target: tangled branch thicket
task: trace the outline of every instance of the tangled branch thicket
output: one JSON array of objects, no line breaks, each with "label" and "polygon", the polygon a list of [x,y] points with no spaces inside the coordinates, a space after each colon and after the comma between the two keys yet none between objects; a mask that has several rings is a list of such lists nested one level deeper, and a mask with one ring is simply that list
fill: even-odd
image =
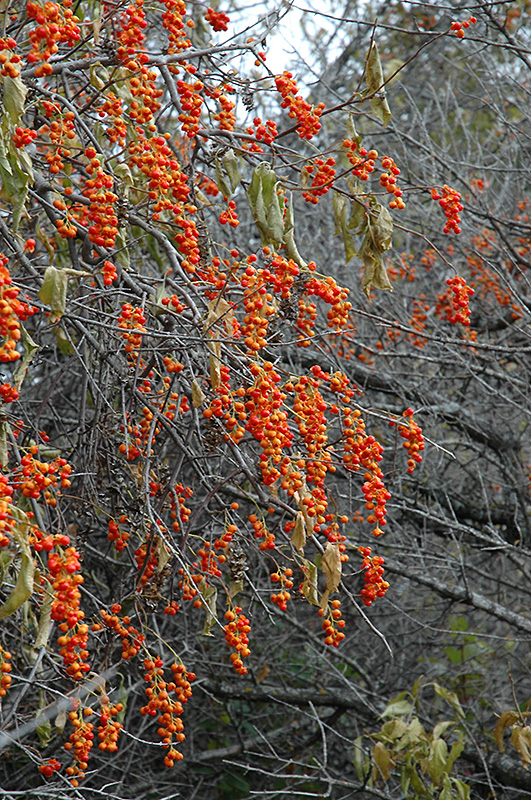
[{"label": "tangled branch thicket", "polygon": [[292,72],[277,70],[267,55],[268,39],[294,13],[283,8],[257,19],[254,11],[175,1],[59,2],[4,3],[0,61],[3,113],[0,129],[0,362],[0,612],[1,788],[6,797],[78,798],[309,797],[521,798],[531,796],[528,685],[531,445],[529,436],[531,339],[528,86],[530,70],[529,1],[440,6],[385,3],[376,13],[349,0],[325,14],[302,14],[313,71],[294,55]]}]

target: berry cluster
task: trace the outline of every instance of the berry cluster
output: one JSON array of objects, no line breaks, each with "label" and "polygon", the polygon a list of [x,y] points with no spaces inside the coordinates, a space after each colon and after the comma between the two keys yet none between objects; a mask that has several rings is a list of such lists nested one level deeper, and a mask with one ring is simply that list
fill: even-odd
[{"label": "berry cluster", "polygon": [[27,56],[27,62],[31,64],[43,62],[34,72],[37,77],[51,74],[53,70],[50,64],[46,63],[50,57],[58,52],[58,45],[64,43],[71,47],[75,45],[81,37],[76,18],[70,8],[66,7],[69,3],[65,2],[63,7],[56,3],[47,0],[43,5],[32,2],[27,2],[26,11],[28,18],[36,21],[37,27],[29,33],[31,49]]},{"label": "berry cluster", "polygon": [[298,95],[298,88],[291,72],[285,71],[282,76],[275,77],[275,85],[282,98],[281,108],[289,108],[289,116],[298,120],[297,132],[300,138],[310,140],[318,133],[321,127],[320,119],[325,107],[325,103],[319,103],[315,108]]},{"label": "berry cluster", "polygon": [[109,520],[108,527],[108,533],[107,537],[109,541],[113,542],[115,547],[118,552],[122,552],[127,545],[128,547],[128,540],[130,537],[130,533],[126,530],[120,527],[118,523],[122,525],[127,524],[128,519],[126,514],[120,516],[118,522],[113,519]]},{"label": "berry cluster", "polygon": [[348,159],[353,167],[352,174],[362,181],[368,181],[370,174],[375,170],[375,162],[378,157],[377,151],[373,150],[367,151],[365,147],[360,147],[358,141],[346,138],[342,144]]},{"label": "berry cluster", "polygon": [[114,205],[119,197],[111,191],[114,182],[112,176],[105,173],[102,168],[100,160],[96,156],[95,148],[86,148],[85,155],[91,160],[86,169],[87,173],[93,177],[85,181],[85,188],[82,195],[90,200],[88,219],[93,223],[88,229],[89,240],[96,245],[109,249],[114,247],[118,229],[118,220],[115,214]]},{"label": "berry cluster", "polygon": [[340,629],[345,628],[345,621],[341,617],[341,601],[337,599],[330,602],[326,610],[321,608],[318,613],[320,617],[325,617],[328,611],[328,616],[323,620],[322,627],[325,633],[325,644],[337,648],[346,635]]},{"label": "berry cluster", "polygon": [[[408,452],[407,471],[409,474],[413,473],[416,465],[421,463],[422,459],[420,452],[424,450],[425,445],[422,430],[412,418],[414,413],[413,409],[409,408],[403,412],[401,422],[398,426],[398,431],[401,437],[406,440],[402,445]],[[392,419],[389,426],[393,426],[397,423]]]},{"label": "berry cluster", "polygon": [[12,654],[0,645],[0,698],[5,696],[12,682],[12,678],[10,674],[12,670],[12,666],[11,662]]},{"label": "berry cluster", "polygon": [[[13,474],[12,483],[13,488],[18,490],[23,496],[38,501],[42,492],[45,502],[49,505],[55,507],[57,502],[56,497],[60,490],[68,488],[71,484],[70,478],[73,467],[63,458],[57,458],[51,462],[43,462],[37,459],[39,445],[33,445],[27,454],[21,458],[20,465]],[[55,489],[55,495],[51,490]]]},{"label": "berry cluster", "polygon": [[389,204],[390,209],[405,209],[405,204],[402,199],[403,192],[397,184],[397,177],[401,172],[392,158],[387,156],[382,158],[381,165],[385,172],[381,174],[379,180],[380,184],[388,193],[393,195],[393,198]]},{"label": "berry cluster", "polygon": [[254,537],[257,539],[262,539],[259,546],[260,550],[264,551],[269,550],[273,550],[275,547],[275,536],[268,529],[263,519],[258,518],[256,514],[250,514],[248,519],[252,526],[254,531]]},{"label": "berry cluster", "polygon": [[12,387],[9,383],[5,383],[0,386],[0,397],[2,401],[7,404],[14,402],[19,399],[19,393],[16,387]]},{"label": "berry cluster", "polygon": [[459,226],[460,221],[460,213],[464,207],[460,201],[461,197],[460,193],[445,184],[441,190],[441,195],[435,188],[431,190],[431,196],[433,200],[438,200],[441,207],[444,211],[447,220],[444,229],[445,234],[453,231],[456,235],[462,232]]},{"label": "berry cluster", "polygon": [[248,646],[249,642],[248,635],[251,629],[249,619],[242,614],[242,608],[238,606],[225,612],[225,619],[227,623],[224,627],[225,638],[229,647],[235,650],[230,656],[231,661],[238,674],[243,675],[247,674],[247,669],[243,664],[242,658],[248,657],[251,651]]},{"label": "berry cluster", "polygon": [[85,770],[87,769],[90,752],[93,746],[94,740],[93,724],[86,719],[93,715],[92,708],[85,708],[80,714],[78,709],[70,712],[68,716],[70,723],[74,728],[74,732],[69,736],[69,740],[64,745],[64,749],[68,752],[72,752],[74,764],[66,768],[66,774],[69,776],[71,785],[75,787],[79,786],[79,781],[85,777]]},{"label": "berry cluster", "polygon": [[257,143],[262,141],[269,146],[274,141],[278,134],[276,123],[270,119],[263,123],[261,117],[253,118],[253,125],[246,128],[246,133],[255,137],[257,141],[249,144],[245,141],[241,142],[244,149],[249,149],[251,152],[262,153],[264,149]]},{"label": "berry cluster", "polygon": [[467,285],[465,279],[457,275],[446,281],[449,288],[447,292],[451,299],[452,311],[448,310],[446,316],[449,322],[455,324],[460,323],[468,327],[470,324],[470,316],[469,299],[474,293],[474,289]]},{"label": "berry cluster", "polygon": [[80,568],[79,553],[72,547],[64,548],[56,544],[56,552],[49,553],[47,566],[49,574],[46,579],[53,593],[51,616],[52,620],[59,622],[58,628],[61,633],[57,640],[60,647],[59,651],[65,665],[67,674],[74,680],[81,680],[85,673],[89,671],[90,667],[86,660],[89,654],[86,648],[88,637],[89,626],[83,622],[85,614],[80,607],[81,592],[79,588],[83,581],[83,577],[79,573]]},{"label": "berry cluster", "polygon": [[459,21],[455,21],[451,23],[450,30],[454,33],[457,38],[464,38],[465,34],[465,29],[469,28],[471,25],[476,24],[477,20],[473,15],[469,18],[461,22]]},{"label": "berry cluster", "polygon": [[16,148],[20,149],[27,146],[31,144],[38,135],[38,132],[35,130],[27,128],[23,128],[19,126],[17,127],[13,136],[12,140]]},{"label": "berry cluster", "polygon": [[98,735],[99,743],[98,747],[100,751],[117,752],[119,734],[123,726],[116,718],[123,710],[123,703],[111,704],[109,697],[104,695],[100,700]]},{"label": "berry cluster", "polygon": [[321,158],[316,158],[313,163],[310,163],[304,167],[307,174],[312,177],[311,187],[306,191],[302,195],[306,202],[314,204],[318,203],[319,197],[327,193],[333,184],[336,173],[334,167],[336,162],[332,156],[325,160]]},{"label": "berry cluster", "polygon": [[11,362],[20,359],[20,353],[16,351],[17,343],[21,337],[20,324],[39,310],[18,299],[20,291],[12,282],[12,278],[7,266],[9,259],[0,253],[0,337],[3,337],[3,342],[0,346],[0,362]]},{"label": "berry cluster", "polygon": [[361,590],[360,594],[365,606],[369,606],[378,598],[384,597],[389,587],[389,583],[383,579],[384,570],[383,566],[384,558],[376,556],[371,557],[371,548],[367,547],[365,548],[359,548],[363,558],[362,568],[364,572],[364,586]]},{"label": "berry cluster", "polygon": [[[164,678],[163,662],[161,658],[152,659],[148,658],[143,661],[145,672],[144,679],[148,684],[145,693],[149,702],[139,710],[143,716],[157,717],[159,725],[157,733],[168,752],[164,760],[165,767],[173,767],[176,761],[182,760],[183,755],[173,747],[174,743],[181,743],[185,738],[181,716],[183,712],[183,706],[192,695],[191,683],[195,678],[195,673],[187,673],[183,664],[171,663],[171,669],[172,673],[171,680],[167,682]],[[170,696],[175,694],[175,700]]]},{"label": "berry cluster", "polygon": [[209,6],[205,14],[205,19],[215,32],[228,31],[228,25],[230,18],[225,13],[216,11]]},{"label": "berry cluster", "polygon": [[46,778],[52,777],[55,771],[59,771],[61,769],[61,765],[59,761],[54,758],[50,758],[43,764],[39,766],[39,772]]},{"label": "berry cluster", "polygon": [[136,656],[143,645],[145,638],[131,623],[131,618],[125,615],[122,619],[118,616],[121,610],[121,605],[116,603],[111,606],[110,613],[102,609],[100,613],[103,622],[93,624],[91,629],[94,633],[102,630],[103,626],[113,631],[121,638],[122,652],[121,656],[123,660],[128,660]]},{"label": "berry cluster", "polygon": [[105,286],[110,286],[118,277],[115,266],[113,263],[107,260],[104,263],[102,271],[103,273],[103,282]]},{"label": "berry cluster", "polygon": [[16,41],[10,37],[8,39],[0,38],[0,75],[15,78],[20,74],[20,70],[18,66],[21,60],[21,57],[13,52],[17,46]]},{"label": "berry cluster", "polygon": [[125,346],[125,351],[135,363],[138,356],[138,352],[142,343],[142,337],[146,330],[144,326],[146,319],[143,308],[138,307],[134,307],[127,303],[122,306],[121,314],[118,319],[118,326],[121,330],[121,336],[127,342]]},{"label": "berry cluster", "polygon": [[227,208],[221,212],[219,219],[220,224],[224,225],[227,224],[232,228],[236,228],[240,224],[237,216],[236,209],[236,203],[232,200],[230,200],[227,205]]},{"label": "berry cluster", "polygon": [[379,464],[382,460],[382,455],[383,448],[372,435],[366,436],[365,425],[358,410],[347,409],[342,410],[345,417],[343,421],[344,453],[343,460],[347,469],[357,471],[362,466],[365,470],[365,480],[362,489],[365,499],[365,508],[372,512],[367,518],[368,523],[376,524],[376,528],[371,532],[376,536],[380,536],[384,532],[380,529],[386,525],[386,503],[391,497],[390,493],[386,490]]},{"label": "berry cluster", "polygon": [[281,591],[278,592],[271,595],[271,601],[277,605],[279,609],[284,611],[287,610],[287,602],[291,597],[289,589],[293,588],[293,582],[291,579],[293,575],[293,570],[290,568],[285,568],[269,575],[273,583],[279,583]]}]

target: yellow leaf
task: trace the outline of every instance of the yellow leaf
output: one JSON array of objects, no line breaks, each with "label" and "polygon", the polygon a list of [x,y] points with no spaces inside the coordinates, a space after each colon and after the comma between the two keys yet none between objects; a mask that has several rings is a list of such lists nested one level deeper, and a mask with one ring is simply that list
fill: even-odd
[{"label": "yellow leaf", "polygon": [[206,398],[204,393],[199,385],[195,379],[192,382],[192,403],[193,407],[197,409],[202,405]]},{"label": "yellow leaf", "polygon": [[379,772],[385,781],[390,780],[390,774],[391,760],[389,752],[382,742],[377,742],[374,747],[373,752],[373,756],[375,763],[378,768]]},{"label": "yellow leaf", "polygon": [[296,521],[291,537],[291,543],[300,554],[302,555],[304,551],[304,547],[306,543],[306,527],[303,514],[299,511],[297,514]]},{"label": "yellow leaf", "polygon": [[340,557],[339,543],[328,542],[325,551],[322,556],[321,561],[321,567],[326,579],[326,588],[329,594],[337,590],[341,580],[342,564]]}]

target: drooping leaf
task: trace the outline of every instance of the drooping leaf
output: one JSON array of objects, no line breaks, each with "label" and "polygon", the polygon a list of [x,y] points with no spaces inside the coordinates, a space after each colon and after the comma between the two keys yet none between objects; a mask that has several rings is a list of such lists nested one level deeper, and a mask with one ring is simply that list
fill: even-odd
[{"label": "drooping leaf", "polygon": [[217,588],[208,585],[202,592],[202,598],[206,607],[206,616],[202,633],[203,636],[213,636],[211,629],[216,621]]},{"label": "drooping leaf", "polygon": [[385,128],[392,116],[386,97],[383,72],[377,44],[373,42],[369,51],[367,59],[366,74],[366,83],[370,94],[372,95],[369,100],[372,111]]},{"label": "drooping leaf", "polygon": [[293,202],[292,195],[290,194],[285,206],[286,212],[284,222],[284,232],[283,239],[288,257],[296,263],[299,267],[304,268],[306,267],[306,263],[299,254],[294,238],[294,223]]},{"label": "drooping leaf", "polygon": [[437,738],[432,741],[428,758],[428,772],[435,786],[439,785],[442,776],[446,770],[448,751],[448,747],[445,740],[441,738]]},{"label": "drooping leaf", "polygon": [[223,165],[230,181],[232,191],[233,193],[240,183],[242,179],[242,175],[239,169],[239,159],[233,149],[229,149],[224,155],[222,159]]},{"label": "drooping leaf", "polygon": [[3,105],[10,117],[13,124],[18,125],[24,110],[25,102],[28,89],[23,80],[20,74],[16,77],[5,76],[3,80],[4,82]]},{"label": "drooping leaf", "polygon": [[531,763],[531,727],[529,726],[514,725],[511,734],[510,743],[516,750],[521,758],[522,766],[525,770]]},{"label": "drooping leaf", "polygon": [[306,525],[304,517],[301,511],[297,513],[295,526],[292,532],[291,539],[291,543],[298,552],[302,555],[304,551],[304,547],[306,543]]},{"label": "drooping leaf", "polygon": [[333,203],[335,227],[334,234],[342,236],[345,250],[345,255],[346,265],[356,254],[356,249],[353,237],[350,229],[350,202],[345,196],[335,192],[333,199]]},{"label": "drooping leaf", "polygon": [[436,694],[448,702],[456,712],[459,717],[464,718],[464,714],[463,709],[459,700],[456,693],[450,691],[446,689],[438,684],[434,682],[433,684]]},{"label": "drooping leaf", "polygon": [[9,616],[19,609],[31,596],[33,591],[35,567],[30,547],[28,541],[28,523],[26,513],[17,508],[13,507],[11,511],[16,520],[16,524],[12,528],[12,532],[21,550],[21,558],[19,570],[15,586],[5,602],[0,608],[0,620]]},{"label": "drooping leaf", "polygon": [[58,269],[53,266],[48,266],[45,271],[42,285],[39,291],[39,297],[43,303],[50,306],[51,312],[50,322],[57,322],[63,315],[65,310],[68,284],[68,275],[64,270]]},{"label": "drooping leaf", "polygon": [[502,753],[505,750],[503,741],[506,728],[512,726],[519,718],[519,714],[515,711],[509,710],[502,713],[498,719],[494,732],[494,736],[499,749]]},{"label": "drooping leaf", "polygon": [[326,589],[321,600],[321,607],[325,607],[330,594],[337,590],[341,580],[342,566],[340,555],[339,544],[336,542],[332,543],[328,541],[325,551],[321,557],[321,569],[325,576],[326,580]]},{"label": "drooping leaf", "polygon": [[319,601],[317,585],[318,573],[318,569],[315,563],[306,559],[302,559],[302,564],[304,576],[304,580],[301,585],[301,589],[308,603],[312,605],[319,606],[320,605]]},{"label": "drooping leaf", "polygon": [[26,328],[22,324],[21,328],[22,340],[24,347],[24,352],[22,357],[17,364],[16,370],[14,374],[13,384],[19,391],[26,376],[27,369],[32,360],[35,353],[40,347],[32,338]]},{"label": "drooping leaf", "polygon": [[380,253],[374,247],[372,237],[369,231],[366,235],[363,243],[358,255],[362,258],[364,265],[364,271],[362,279],[362,289],[369,298],[372,285],[379,289],[392,291],[392,287]]},{"label": "drooping leaf", "polygon": [[215,166],[216,184],[219,190],[220,190],[224,197],[230,197],[232,193],[230,186],[226,179],[223,168],[222,163],[218,155],[215,159]]},{"label": "drooping leaf", "polygon": [[391,764],[391,759],[389,751],[382,742],[376,742],[373,751],[373,758],[380,774],[386,782],[391,776],[390,772]]},{"label": "drooping leaf", "polygon": [[195,378],[192,382],[192,404],[195,409],[199,408],[204,402],[206,398],[204,393]]},{"label": "drooping leaf", "polygon": [[17,231],[27,197],[30,180],[30,175],[23,171],[20,165],[18,157],[14,155],[6,149],[5,143],[3,137],[0,132],[0,176],[2,180],[2,189],[0,194],[0,198],[6,201],[12,205],[13,225],[13,232]]}]

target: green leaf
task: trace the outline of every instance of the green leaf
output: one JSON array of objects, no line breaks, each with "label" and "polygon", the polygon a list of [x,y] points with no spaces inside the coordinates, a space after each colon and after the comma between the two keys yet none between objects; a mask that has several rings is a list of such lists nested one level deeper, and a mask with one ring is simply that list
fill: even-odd
[{"label": "green leaf", "polygon": [[448,702],[456,712],[459,717],[464,718],[464,713],[460,702],[455,692],[451,692],[438,684],[434,682],[433,684],[436,694]]},{"label": "green leaf", "polygon": [[364,782],[370,769],[370,763],[364,752],[363,745],[363,736],[359,736],[354,742],[354,757],[353,762],[359,782]]},{"label": "green leaf", "polygon": [[372,111],[382,124],[385,127],[392,117],[385,93],[383,72],[377,45],[374,41],[369,51],[367,59],[366,74],[366,81],[369,92],[372,96],[369,100]]},{"label": "green leaf", "polygon": [[28,542],[28,534],[27,536],[28,524],[26,514],[16,507],[12,507],[11,512],[16,519],[16,524],[12,527],[12,531],[15,538],[21,549],[21,562],[15,586],[5,603],[0,608],[0,620],[9,616],[17,610],[31,597],[33,590],[35,567],[31,551]]},{"label": "green leaf", "polygon": [[432,779],[435,786],[439,785],[442,776],[446,770],[448,751],[448,747],[444,739],[438,738],[432,742],[428,759],[428,770],[429,774]]},{"label": "green leaf", "polygon": [[51,737],[52,730],[52,726],[50,720],[43,715],[39,715],[36,719],[36,730],[39,740],[41,747],[44,748],[49,744]]},{"label": "green leaf", "polygon": [[293,260],[299,267],[305,268],[306,264],[300,255],[296,246],[294,238],[294,220],[292,195],[290,195],[285,206],[286,211],[284,223],[284,232],[283,239],[286,249],[289,258]]},{"label": "green leaf", "polygon": [[392,247],[392,242],[393,220],[391,215],[386,207],[380,205],[380,210],[376,220],[370,223],[372,231],[373,238],[375,245],[379,252],[384,252]]},{"label": "green leaf", "polygon": [[18,362],[16,370],[14,374],[14,385],[19,391],[26,376],[28,366],[31,362],[36,351],[41,347],[34,341],[23,324],[21,327],[22,336],[22,340],[24,347],[24,353],[21,360]]},{"label": "green leaf", "polygon": [[316,564],[306,559],[302,559],[302,567],[305,578],[301,586],[301,589],[307,601],[312,605],[319,606],[319,603],[317,587],[317,580],[318,570]]},{"label": "green leaf", "polygon": [[239,170],[239,159],[232,149],[229,149],[224,155],[222,159],[223,165],[230,181],[232,191],[233,193],[240,183],[242,179],[242,175]]},{"label": "green leaf", "polygon": [[407,716],[412,712],[413,706],[407,699],[397,699],[388,704],[382,714],[382,718],[401,716]]},{"label": "green leaf", "polygon": [[216,156],[215,161],[215,167],[216,183],[219,189],[226,198],[230,197],[232,193],[229,185],[226,181],[225,176],[223,172],[222,164],[218,156]]},{"label": "green leaf", "polygon": [[217,588],[208,585],[202,592],[202,599],[205,604],[207,612],[202,633],[203,636],[213,636],[211,629],[216,621]]},{"label": "green leaf", "polygon": [[443,784],[438,800],[453,800],[453,796],[450,779],[446,775],[443,780]]},{"label": "green leaf", "polygon": [[28,89],[19,74],[17,77],[13,78],[9,76],[4,76],[4,84],[3,105],[10,117],[13,124],[18,125],[24,110],[25,102]]},{"label": "green leaf", "polygon": [[2,188],[1,199],[5,200],[11,204],[13,208],[12,212],[13,216],[13,231],[16,232],[18,228],[27,196],[30,179],[30,175],[26,174],[21,168],[18,157],[9,152],[6,147],[2,133],[0,131],[0,176],[2,180]]},{"label": "green leaf", "polygon": [[65,271],[50,266],[45,270],[42,287],[39,291],[39,297],[43,303],[50,306],[51,312],[50,322],[56,322],[63,316],[65,309],[68,284],[68,276]]},{"label": "green leaf", "polygon": [[284,198],[279,197],[278,190],[280,185],[274,172],[267,163],[263,162],[255,168],[247,194],[249,204],[253,217],[261,235],[263,245],[271,245],[276,248],[280,246],[285,237],[284,212]]},{"label": "green leaf", "polygon": [[350,231],[350,202],[345,196],[335,192],[333,199],[333,203],[335,226],[334,234],[342,236],[345,250],[346,265],[356,254],[356,249],[353,237]]},{"label": "green leaf", "polygon": [[358,255],[362,258],[364,265],[364,271],[362,279],[362,289],[369,298],[372,285],[379,289],[392,291],[392,287],[380,253],[374,246],[373,240],[369,229],[365,237]]},{"label": "green leaf", "polygon": [[451,663],[457,665],[462,663],[463,659],[463,655],[462,650],[457,648],[453,646],[448,646],[444,648],[445,655]]},{"label": "green leaf", "polygon": [[446,765],[446,772],[450,773],[456,760],[461,754],[464,748],[464,742],[460,739],[453,744],[448,757]]},{"label": "green leaf", "polygon": [[453,784],[458,793],[457,800],[470,800],[470,787],[461,780],[459,779],[452,779]]},{"label": "green leaf", "polygon": [[[119,227],[115,240],[117,249],[115,258],[121,266],[128,268],[130,264],[130,257],[128,249],[126,245],[126,232],[123,227]],[[146,238],[148,249],[151,253],[150,246],[150,241],[153,237],[149,235]]]}]

